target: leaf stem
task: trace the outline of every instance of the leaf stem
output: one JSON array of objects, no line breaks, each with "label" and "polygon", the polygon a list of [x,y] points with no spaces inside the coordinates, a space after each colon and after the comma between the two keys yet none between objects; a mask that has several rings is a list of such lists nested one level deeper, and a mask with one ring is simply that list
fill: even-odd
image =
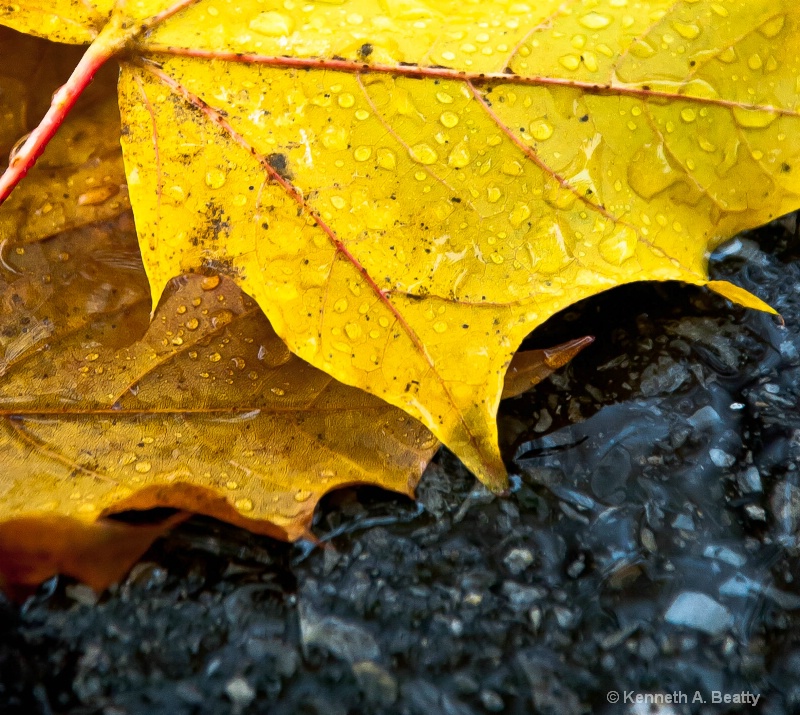
[{"label": "leaf stem", "polygon": [[121,23],[113,21],[106,25],[85,53],[66,83],[54,93],[50,107],[43,118],[24,143],[11,157],[9,165],[0,178],[0,206],[6,200],[16,186],[33,166],[46,147],[100,67],[124,47],[130,36]]}]

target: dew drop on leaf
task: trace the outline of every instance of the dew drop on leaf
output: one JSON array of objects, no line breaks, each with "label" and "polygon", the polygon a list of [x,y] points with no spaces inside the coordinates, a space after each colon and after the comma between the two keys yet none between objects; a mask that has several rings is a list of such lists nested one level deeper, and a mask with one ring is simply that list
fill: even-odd
[{"label": "dew drop on leaf", "polygon": [[579,18],[579,23],[584,27],[588,29],[595,30],[606,28],[611,23],[611,19],[604,15],[595,12],[591,12]]},{"label": "dew drop on leaf", "polygon": [[455,168],[463,168],[469,165],[471,158],[469,150],[465,142],[459,142],[450,153],[448,157],[448,164]]},{"label": "dew drop on leaf", "polygon": [[392,171],[396,170],[396,156],[392,150],[385,148],[380,148],[377,153],[377,162],[378,166],[385,170]]},{"label": "dew drop on leaf", "polygon": [[423,142],[410,147],[409,152],[410,157],[416,162],[425,165],[433,165],[438,159],[438,153],[428,144]]},{"label": "dew drop on leaf", "polygon": [[554,132],[553,126],[545,120],[540,119],[531,123],[530,128],[531,135],[538,141],[544,141],[550,138]]},{"label": "dew drop on leaf", "polygon": [[459,119],[458,115],[453,112],[447,111],[440,114],[440,120],[441,124],[447,128],[453,128],[459,123]]},{"label": "dew drop on leaf", "polygon": [[353,155],[355,160],[359,162],[363,162],[368,160],[372,154],[372,150],[369,146],[361,145],[355,149]]},{"label": "dew drop on leaf", "polygon": [[271,11],[269,12],[263,12],[250,21],[249,28],[255,32],[266,36],[275,37],[286,36],[292,32],[294,24],[292,19],[288,16],[278,12]]},{"label": "dew drop on leaf", "polygon": [[222,171],[218,169],[213,169],[206,172],[205,181],[208,186],[213,189],[219,189],[226,183],[226,174]]}]

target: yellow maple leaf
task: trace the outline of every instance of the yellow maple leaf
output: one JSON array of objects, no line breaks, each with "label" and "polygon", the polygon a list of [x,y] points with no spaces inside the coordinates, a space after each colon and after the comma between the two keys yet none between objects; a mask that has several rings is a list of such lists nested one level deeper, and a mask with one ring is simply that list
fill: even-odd
[{"label": "yellow maple leaf", "polygon": [[[755,308],[768,309],[760,300],[724,282],[707,282],[706,256],[721,240],[800,206],[797,75],[800,68],[800,8],[786,0],[764,0],[615,2],[479,3],[408,0],[350,0],[301,4],[202,0],[81,3],[5,5],[0,22],[48,37],[92,44],[42,124],[0,182],[0,198],[54,130],[75,95],[98,66],[117,53],[123,57],[120,86],[125,162],[145,266],[156,302],[172,276],[208,265],[223,270],[256,299],[290,350],[341,381],[370,391],[421,420],[485,482],[498,489],[506,477],[497,446],[495,417],[507,365],[524,336],[554,313],[583,297],[635,280],[676,280],[707,286]],[[75,23],[54,30],[54,13]]]}]

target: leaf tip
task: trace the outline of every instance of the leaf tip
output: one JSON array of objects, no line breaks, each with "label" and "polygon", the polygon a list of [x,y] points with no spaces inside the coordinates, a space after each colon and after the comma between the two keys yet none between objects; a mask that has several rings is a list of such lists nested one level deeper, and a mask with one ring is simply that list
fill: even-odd
[{"label": "leaf tip", "polygon": [[706,286],[715,292],[733,302],[748,308],[757,310],[778,316],[778,312],[767,303],[743,288],[727,281],[707,281]]}]

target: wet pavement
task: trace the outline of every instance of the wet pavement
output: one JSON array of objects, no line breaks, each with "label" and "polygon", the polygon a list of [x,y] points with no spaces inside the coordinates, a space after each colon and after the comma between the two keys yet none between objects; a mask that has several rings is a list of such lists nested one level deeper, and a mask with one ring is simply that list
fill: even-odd
[{"label": "wet pavement", "polygon": [[506,498],[490,495],[445,451],[441,451],[421,482],[418,503],[367,487],[330,494],[318,511],[315,529],[324,546],[280,544],[207,519],[194,519],[154,546],[124,582],[100,597],[65,578],[48,581],[21,609],[0,601],[0,713],[200,714],[205,713],[382,713],[467,715],[473,713],[800,713],[800,473],[800,266],[793,218],[728,244],[714,262],[714,275],[753,290],[782,313],[787,323],[736,307],[707,292],[674,285],[632,285],[585,302],[557,316],[528,340],[528,347],[545,347],[591,333],[595,345],[531,393],[503,403],[499,427],[514,486]]}]

